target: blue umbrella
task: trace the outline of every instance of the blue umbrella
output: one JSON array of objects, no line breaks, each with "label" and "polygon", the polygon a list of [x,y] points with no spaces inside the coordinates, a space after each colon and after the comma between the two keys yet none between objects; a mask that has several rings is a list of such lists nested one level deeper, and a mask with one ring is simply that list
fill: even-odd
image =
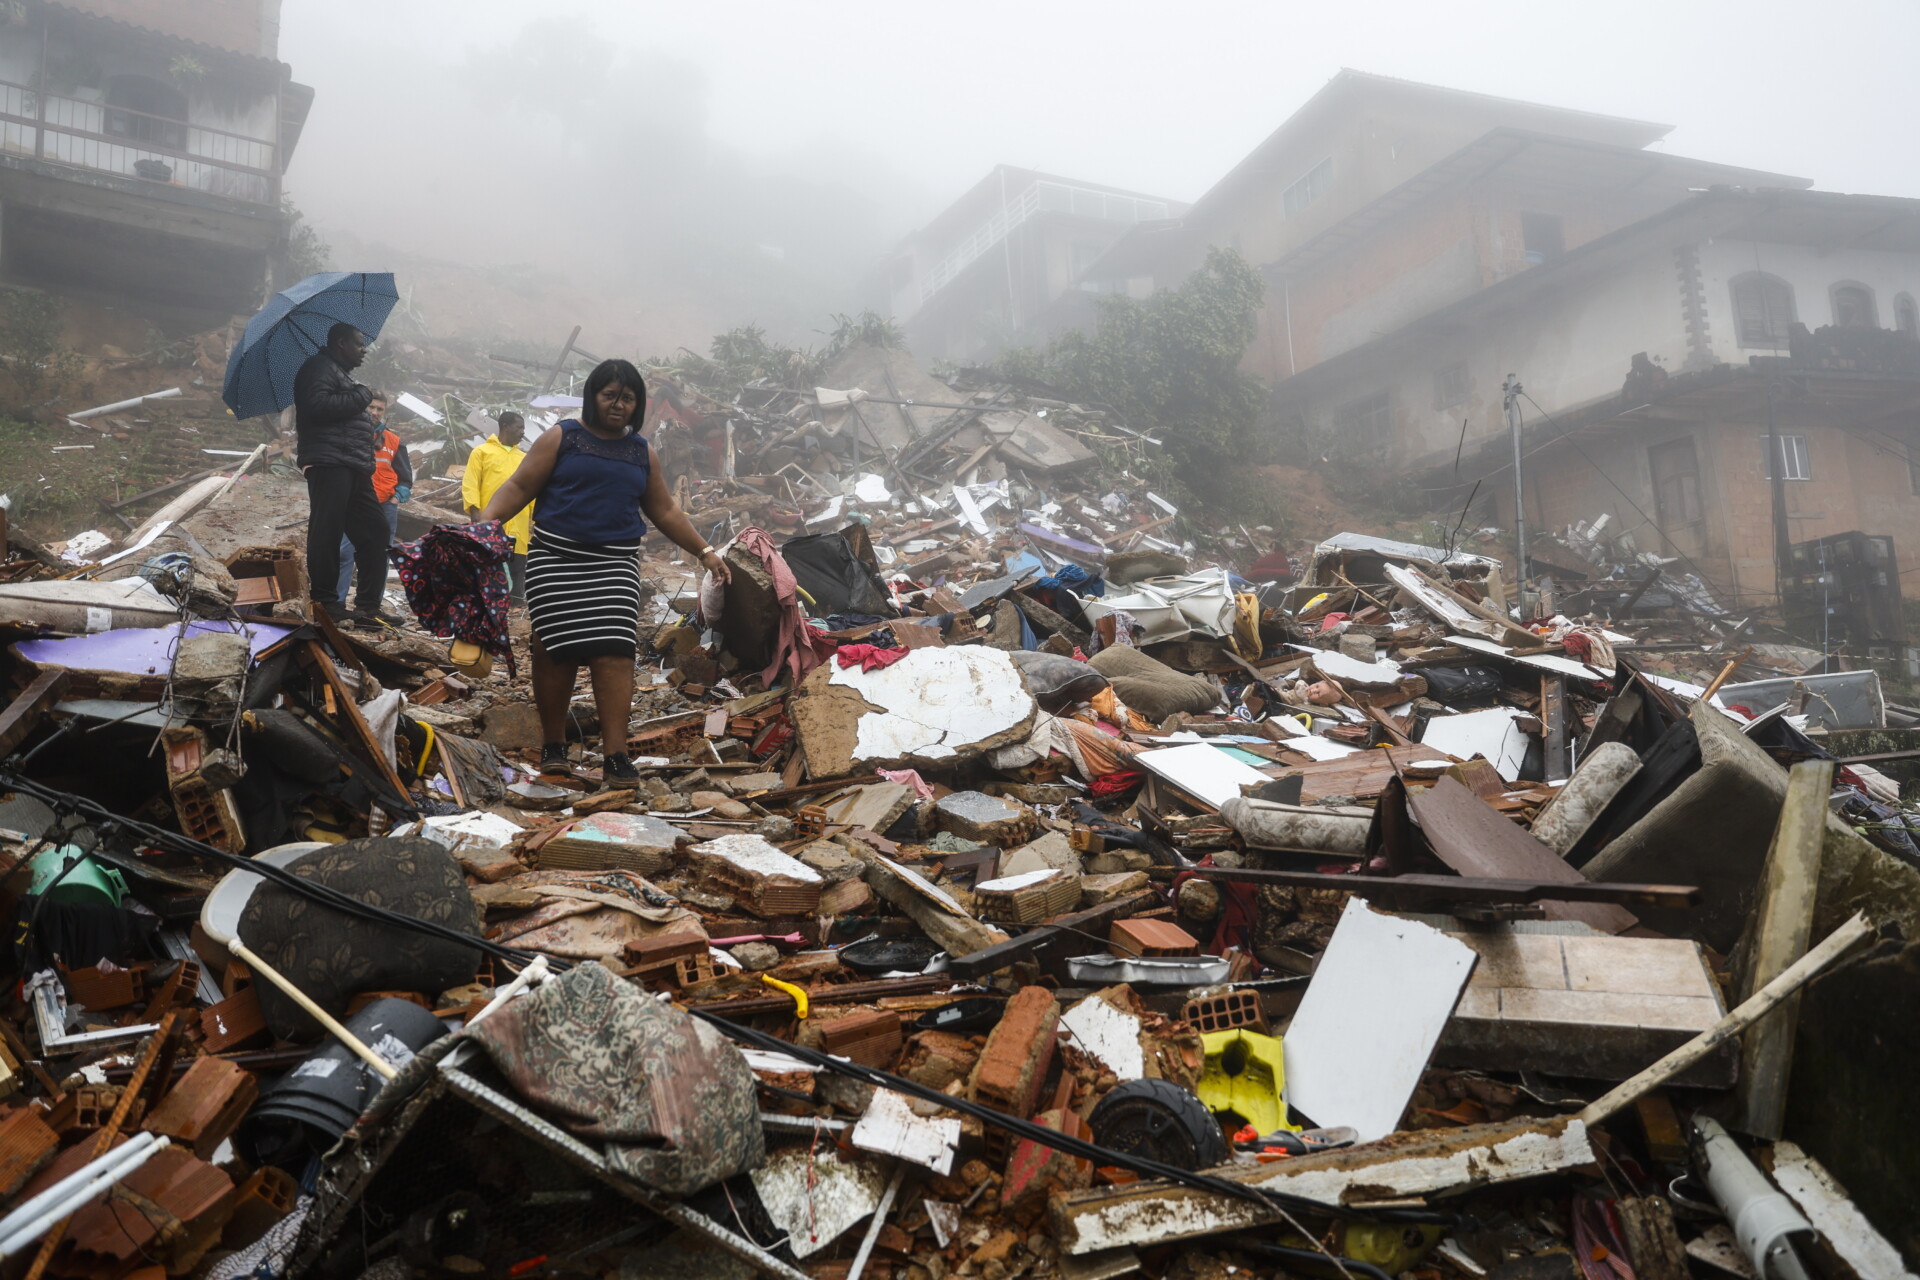
[{"label": "blue umbrella", "polygon": [[349,322],[370,340],[376,337],[398,299],[393,273],[330,272],[314,274],[276,295],[251,319],[229,358],[222,399],[239,419],[279,412],[294,401],[294,379],[303,362],[326,346],[328,332],[336,322]]}]

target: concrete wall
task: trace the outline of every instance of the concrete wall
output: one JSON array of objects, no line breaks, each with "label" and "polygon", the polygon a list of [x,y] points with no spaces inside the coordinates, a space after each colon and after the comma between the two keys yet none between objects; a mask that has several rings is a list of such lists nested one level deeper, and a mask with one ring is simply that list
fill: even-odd
[{"label": "concrete wall", "polygon": [[[1539,299],[1434,332],[1416,348],[1401,344],[1316,387],[1304,402],[1290,398],[1284,381],[1276,390],[1283,420],[1301,415],[1311,432],[1332,433],[1340,406],[1385,389],[1392,397],[1393,439],[1381,443],[1380,454],[1402,467],[1453,455],[1465,419],[1468,444],[1506,431],[1500,389],[1507,373],[1518,373],[1528,393],[1549,413],[1619,394],[1634,353],[1646,350],[1654,361],[1676,371],[1688,355],[1679,282],[1670,249],[1652,247],[1623,265],[1589,273]],[[1436,407],[1436,374],[1459,361],[1468,367],[1469,397],[1464,404]],[[1435,258],[1463,251],[1448,245]],[[1296,300],[1296,336],[1301,331]],[[1529,420],[1538,412],[1526,405]]]},{"label": "concrete wall", "polygon": [[271,58],[277,57],[280,0],[60,0],[65,6],[242,54]]},{"label": "concrete wall", "polygon": [[1269,272],[1269,295],[1261,325],[1274,336],[1252,347],[1244,367],[1256,376],[1275,381],[1372,341],[1416,319],[1537,265],[1529,260],[1522,228],[1525,214],[1558,216],[1566,252],[1649,216],[1686,198],[1683,179],[1647,184],[1630,191],[1551,190],[1495,179],[1440,193],[1347,246],[1326,261],[1284,276]]},{"label": "concrete wall", "polygon": [[1902,292],[1920,300],[1920,254],[1903,254],[1839,248],[1824,252],[1820,246],[1771,243],[1723,238],[1699,247],[1705,303],[1714,353],[1722,362],[1743,362],[1755,354],[1777,354],[1767,349],[1740,346],[1734,322],[1731,283],[1740,274],[1759,270],[1783,279],[1793,288],[1796,318],[1812,330],[1834,322],[1830,298],[1831,286],[1843,282],[1866,284],[1873,292],[1880,328],[1894,328],[1894,298]]},{"label": "concrete wall", "polygon": [[[1632,531],[1637,549],[1664,555],[1684,554],[1704,572],[1729,608],[1768,603],[1774,592],[1771,491],[1763,469],[1765,421],[1745,418],[1701,424],[1641,423],[1618,433],[1582,432],[1578,449],[1563,442],[1530,456],[1527,463],[1528,517],[1536,528],[1561,529],[1571,522],[1611,514],[1610,532]],[[1901,569],[1920,568],[1920,496],[1916,496],[1906,456],[1920,449],[1920,411],[1883,422],[1884,434],[1839,426],[1785,423],[1782,432],[1805,437],[1811,479],[1785,482],[1791,539],[1796,542],[1854,530],[1893,536]],[[1698,546],[1667,538],[1655,525],[1658,513],[1649,460],[1653,449],[1676,440],[1693,440],[1699,465],[1706,534]],[[1507,481],[1494,497],[1501,522],[1510,528],[1512,503]]]}]

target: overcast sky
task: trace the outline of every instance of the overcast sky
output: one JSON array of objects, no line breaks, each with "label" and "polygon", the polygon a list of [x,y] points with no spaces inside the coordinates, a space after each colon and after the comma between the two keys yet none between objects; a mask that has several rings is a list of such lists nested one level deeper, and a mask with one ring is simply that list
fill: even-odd
[{"label": "overcast sky", "polygon": [[[865,151],[884,159],[938,208],[998,162],[1028,165],[1190,201],[1343,66],[1558,105],[1673,123],[1668,151],[1804,175],[1828,189],[1919,196],[1920,5],[1911,0],[1619,0],[1604,6],[1563,3],[1298,3],[1191,0],[1179,6],[1130,0],[981,0],[904,4],[896,0],[724,0],[660,5],[611,0],[528,5],[518,0],[285,0],[281,54],[318,93],[303,152],[351,146],[357,132],[406,127],[408,64],[451,64],[510,43],[539,11],[578,31],[583,57],[594,41],[696,65],[704,77],[706,119],[716,141],[768,159]],[[653,91],[643,74],[632,87],[641,103]],[[538,85],[539,92],[566,96],[562,80]]]},{"label": "overcast sky", "polygon": [[350,257],[387,248],[431,257],[458,272],[510,265],[579,296],[616,297],[633,316],[673,314],[676,342],[752,320],[785,334],[810,332],[825,312],[868,305],[861,280],[896,238],[928,219],[1001,162],[1193,201],[1343,67],[1674,126],[1661,148],[1675,154],[1805,176],[1824,189],[1920,197],[1920,143],[1916,142],[1920,0],[1616,0],[1612,3],[1380,0],[1360,4],[1193,0],[1181,5],[1130,0],[815,0],[713,0],[660,4],[597,0],[284,0],[280,55],[317,95],[287,181],[294,199]]}]

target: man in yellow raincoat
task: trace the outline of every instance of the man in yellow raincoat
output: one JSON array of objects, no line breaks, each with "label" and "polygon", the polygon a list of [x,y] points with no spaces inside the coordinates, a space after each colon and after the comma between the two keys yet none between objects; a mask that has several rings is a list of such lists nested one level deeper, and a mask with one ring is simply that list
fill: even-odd
[{"label": "man in yellow raincoat", "polygon": [[[462,479],[462,502],[469,519],[477,518],[495,492],[514,472],[528,454],[522,444],[525,433],[524,419],[518,412],[508,411],[500,414],[496,433],[471,451]],[[513,602],[524,604],[526,561],[534,508],[532,503],[504,525],[504,532],[513,539],[513,552],[509,564],[510,591]]]}]

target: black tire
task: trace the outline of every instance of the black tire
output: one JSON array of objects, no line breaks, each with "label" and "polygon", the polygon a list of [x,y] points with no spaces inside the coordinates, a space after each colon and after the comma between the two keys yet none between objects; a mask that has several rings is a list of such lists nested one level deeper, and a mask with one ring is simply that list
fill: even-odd
[{"label": "black tire", "polygon": [[1227,1163],[1231,1153],[1218,1122],[1198,1097],[1166,1079],[1141,1079],[1122,1084],[1107,1094],[1095,1107],[1088,1119],[1098,1145],[1187,1170],[1200,1170]]}]

